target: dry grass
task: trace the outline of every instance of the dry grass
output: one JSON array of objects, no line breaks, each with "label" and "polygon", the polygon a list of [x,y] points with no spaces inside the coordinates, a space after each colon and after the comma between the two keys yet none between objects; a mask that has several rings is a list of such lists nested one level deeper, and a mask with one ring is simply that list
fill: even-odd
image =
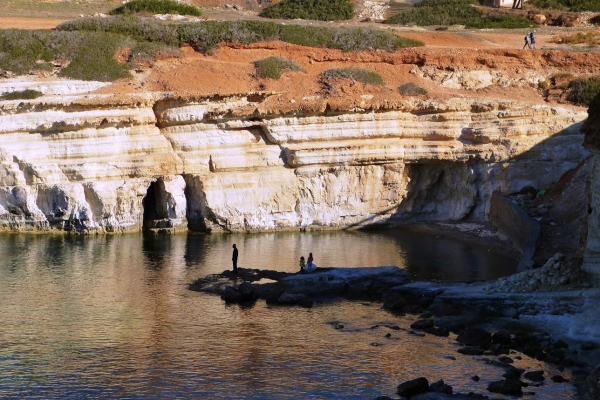
[{"label": "dry grass", "polygon": [[585,44],[591,46],[595,46],[600,45],[600,33],[593,31],[586,32],[579,32],[571,34],[565,34],[554,36],[551,41],[555,43],[570,44],[574,45],[577,44]]},{"label": "dry grass", "polygon": [[81,1],[69,0],[65,1],[61,0],[47,1],[37,0],[33,1],[29,0],[2,0],[0,3],[0,16],[9,17],[50,18],[64,19],[75,18],[82,14],[85,15],[92,15],[95,13],[107,13],[123,3],[119,0],[93,0]]}]

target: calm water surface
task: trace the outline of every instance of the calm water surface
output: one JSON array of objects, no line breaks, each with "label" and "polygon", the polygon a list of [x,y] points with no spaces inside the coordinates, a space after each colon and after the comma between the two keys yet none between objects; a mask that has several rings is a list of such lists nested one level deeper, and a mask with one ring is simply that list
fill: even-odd
[{"label": "calm water surface", "polygon": [[[491,279],[514,272],[516,261],[462,243],[401,231],[351,232],[289,233],[241,235],[180,235],[157,237],[134,235],[88,237],[13,235],[0,236],[0,399],[40,398],[168,398],[287,399],[369,399],[382,395],[393,396],[398,383],[421,376],[447,381],[457,392],[484,392],[488,382],[499,379],[503,371],[475,357],[458,355],[453,338],[420,337],[411,333],[409,327],[415,317],[396,317],[380,309],[380,304],[347,301],[316,304],[312,309],[269,307],[261,300],[252,308],[225,305],[218,296],[187,291],[187,284],[197,278],[230,268],[231,246],[235,242],[240,250],[239,267],[296,271],[298,257],[313,252],[317,266],[364,266],[397,265],[407,269],[415,279],[455,282]],[[563,399],[576,396],[571,385],[548,383],[536,389],[534,398]],[[551,371],[550,367],[524,356],[517,366]],[[469,378],[476,374],[483,378],[478,383]]]}]

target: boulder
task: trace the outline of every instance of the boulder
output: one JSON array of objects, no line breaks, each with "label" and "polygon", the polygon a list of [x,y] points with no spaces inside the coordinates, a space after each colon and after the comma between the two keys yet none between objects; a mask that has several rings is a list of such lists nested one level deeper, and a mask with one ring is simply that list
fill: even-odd
[{"label": "boulder", "polygon": [[485,352],[480,348],[475,346],[466,346],[468,347],[464,347],[457,350],[460,354],[467,355],[481,355]]},{"label": "boulder", "polygon": [[434,325],[434,321],[431,319],[421,319],[411,324],[411,328],[415,329],[419,329],[424,330],[422,329],[432,328]]},{"label": "boulder", "polygon": [[539,25],[545,25],[545,24],[547,20],[546,16],[543,14],[536,14],[531,17],[531,20],[535,23]]},{"label": "boulder", "polygon": [[444,292],[444,290],[434,284],[426,282],[416,282],[412,283],[408,283],[401,286],[396,286],[390,289],[386,295],[393,295],[401,297],[411,306],[428,307],[432,304],[438,295]]},{"label": "boulder", "polygon": [[462,314],[463,310],[461,306],[457,304],[448,303],[446,300],[442,302],[434,302],[428,309],[431,313],[437,316],[457,316]]},{"label": "boulder", "polygon": [[591,342],[585,342],[580,345],[581,350],[593,350],[597,347],[595,343]]},{"label": "boulder", "polygon": [[462,332],[458,335],[457,340],[460,343],[469,346],[477,346],[483,348],[488,348],[491,343],[491,333],[481,328],[475,327],[468,327]]},{"label": "boulder", "polygon": [[424,331],[428,333],[436,336],[445,337],[449,336],[449,332],[447,329],[435,327],[431,327],[429,328],[425,328]]},{"label": "boulder", "polygon": [[592,371],[588,377],[587,377],[586,381],[588,385],[588,392],[584,395],[583,400],[596,400],[600,399],[600,364],[598,364]]},{"label": "boulder", "polygon": [[507,379],[519,379],[522,373],[523,372],[519,369],[512,366],[509,366],[506,371],[502,376],[503,377]]},{"label": "boulder", "polygon": [[539,382],[545,380],[544,374],[544,370],[538,370],[534,371],[530,371],[526,372],[523,376],[528,379],[535,382]]},{"label": "boulder", "polygon": [[499,393],[504,395],[523,396],[522,388],[524,385],[524,383],[518,379],[505,379],[505,380],[493,382],[489,384],[487,390],[494,393]]},{"label": "boulder", "polygon": [[384,294],[383,299],[383,307],[388,310],[394,312],[401,312],[407,304],[407,302],[401,295],[391,290]]},{"label": "boulder", "polygon": [[461,316],[448,316],[435,318],[434,325],[440,328],[446,329],[452,332],[457,332],[467,327],[472,325],[478,321],[477,317],[473,315],[463,315]]},{"label": "boulder", "polygon": [[221,295],[221,299],[223,300],[227,303],[237,303],[241,301],[242,296],[240,292],[235,287],[231,286],[227,286],[222,290]]},{"label": "boulder", "polygon": [[254,295],[254,290],[251,283],[247,281],[243,281],[239,286],[238,289],[243,298],[252,298]]},{"label": "boulder", "polygon": [[510,344],[511,340],[511,335],[510,331],[506,330],[500,330],[494,333],[493,332],[491,339],[492,339],[492,343],[505,344]]},{"label": "boulder", "polygon": [[428,380],[424,377],[420,377],[415,379],[404,382],[397,386],[397,394],[404,397],[410,397],[422,393],[427,392],[429,388],[429,384]]},{"label": "boulder", "polygon": [[429,386],[429,391],[431,392],[448,394],[452,394],[453,392],[453,388],[449,385],[445,384],[443,380],[440,380],[433,383]]}]

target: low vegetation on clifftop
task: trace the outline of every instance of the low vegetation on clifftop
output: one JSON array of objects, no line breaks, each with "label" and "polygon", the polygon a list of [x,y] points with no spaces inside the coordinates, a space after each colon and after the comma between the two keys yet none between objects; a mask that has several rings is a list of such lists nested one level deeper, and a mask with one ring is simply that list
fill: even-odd
[{"label": "low vegetation on clifftop", "polygon": [[479,3],[475,0],[423,0],[410,9],[399,13],[386,20],[385,23],[392,24],[428,26],[437,25],[445,26],[452,25],[464,25],[468,28],[474,28],[478,29],[487,28],[525,28],[536,26],[533,22],[521,15],[502,13],[485,13],[476,7]]},{"label": "low vegetation on clifftop", "polygon": [[266,18],[293,19],[305,19],[329,21],[336,20],[347,20],[352,18],[355,12],[353,4],[346,0],[283,0],[275,4],[268,7],[262,11],[259,15]]},{"label": "low vegetation on clifftop", "polygon": [[600,3],[596,0],[530,0],[529,5],[536,8],[545,9],[561,10],[574,12],[591,11],[600,11]]},{"label": "low vegetation on clifftop", "polygon": [[201,10],[193,6],[170,0],[135,0],[126,3],[114,9],[110,13],[111,15],[132,14],[147,12],[154,14],[171,14],[197,16],[201,16],[202,14]]},{"label": "low vegetation on clifftop", "polygon": [[[423,46],[421,42],[400,37],[395,34],[368,28],[342,28],[310,27],[298,25],[287,25],[261,21],[203,21],[195,23],[169,24],[156,20],[122,16],[105,18],[93,17],[82,18],[59,25],[55,31],[36,30],[28,31],[11,29],[0,31],[0,69],[21,75],[34,71],[51,71],[56,66],[60,67],[60,76],[85,80],[110,81],[130,76],[129,70],[142,61],[155,59],[160,56],[174,57],[180,54],[179,47],[188,44],[201,53],[210,54],[221,42],[250,43],[276,40],[311,47],[320,47],[352,51],[376,49],[392,52],[403,47]],[[114,56],[119,50],[126,50],[121,60]]]}]

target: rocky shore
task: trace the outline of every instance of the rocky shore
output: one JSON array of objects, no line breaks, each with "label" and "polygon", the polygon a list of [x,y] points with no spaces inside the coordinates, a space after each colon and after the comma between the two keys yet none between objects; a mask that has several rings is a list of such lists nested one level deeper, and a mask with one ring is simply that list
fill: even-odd
[{"label": "rocky shore", "polygon": [[[262,298],[270,305],[311,307],[323,297],[334,297],[381,302],[385,309],[396,315],[412,314],[419,316],[410,329],[417,335],[451,336],[463,346],[457,351],[463,355],[480,356],[486,362],[500,367],[504,374],[486,387],[489,393],[453,393],[453,389],[442,380],[430,383],[426,376],[399,383],[396,393],[403,399],[461,399],[484,398],[492,393],[514,396],[532,395],[547,379],[556,382],[570,382],[577,387],[580,397],[585,400],[600,399],[600,365],[596,365],[600,359],[600,319],[595,311],[600,301],[600,291],[580,272],[573,274],[573,264],[559,254],[549,260],[543,268],[531,270],[492,282],[485,283],[444,285],[425,282],[411,282],[407,272],[395,266],[368,268],[332,268],[320,269],[310,274],[281,272],[266,270],[240,269],[237,274],[228,271],[198,279],[189,285],[189,289],[217,294],[226,302],[250,305]],[[541,370],[526,370],[512,365],[515,358],[520,359],[520,354],[555,366],[560,373],[551,375]],[[474,370],[473,380],[479,379]]]}]

